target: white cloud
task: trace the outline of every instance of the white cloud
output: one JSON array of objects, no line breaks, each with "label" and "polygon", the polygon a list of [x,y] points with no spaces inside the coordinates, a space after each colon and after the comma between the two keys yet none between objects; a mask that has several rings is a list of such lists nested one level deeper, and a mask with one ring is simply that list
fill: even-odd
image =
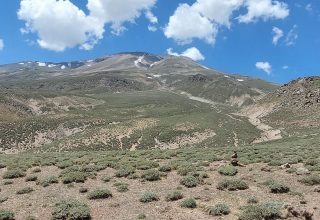
[{"label": "white cloud", "polygon": [[165,28],[165,34],[167,38],[171,38],[175,40],[181,44],[187,44],[192,42],[193,38],[196,38],[204,40],[210,44],[214,44],[217,32],[217,26],[211,22],[207,17],[203,16],[199,13],[191,6],[187,4],[181,4],[176,10],[174,14],[170,17],[168,25]]},{"label": "white cloud", "polygon": [[239,16],[238,18],[240,23],[248,23],[256,21],[260,19],[262,19],[265,21],[271,19],[282,19],[286,18],[289,14],[288,4],[279,1],[269,0],[246,0],[245,3],[245,7],[246,5],[248,11],[247,14]]},{"label": "white cloud", "polygon": [[287,46],[290,46],[295,45],[296,42],[298,38],[297,27],[297,25],[294,25],[293,27],[288,33],[286,37],[286,38],[285,42]]},{"label": "white cloud", "polygon": [[285,70],[289,69],[289,66],[285,65],[281,68]]},{"label": "white cloud", "polygon": [[156,26],[150,25],[148,25],[148,30],[152,32],[156,32],[158,30]]},{"label": "white cloud", "polygon": [[[111,27],[114,34],[119,34],[127,29],[123,26],[125,22],[129,22],[133,23],[141,14],[142,12],[151,13],[150,9],[156,4],[156,0],[128,0],[124,1],[116,0],[88,0],[87,8],[89,9],[91,16],[97,18],[101,21],[105,23],[112,23]],[[153,17],[152,20],[155,21],[155,17]]]},{"label": "white cloud", "polygon": [[4,42],[1,38],[0,40],[0,51],[3,50],[4,46]]},{"label": "white cloud", "polygon": [[308,12],[312,12],[313,11],[312,4],[310,3],[308,4],[307,4],[305,8]]},{"label": "white cloud", "polygon": [[175,52],[174,53],[172,48],[167,49],[167,53],[170,55],[175,56],[181,56],[188,57],[195,61],[200,61],[205,59],[205,58],[201,52],[196,48],[195,47],[191,47],[180,54]]},{"label": "white cloud", "polygon": [[284,35],[283,30],[282,30],[277,27],[273,27],[272,31],[273,37],[272,41],[274,45],[278,45],[277,44],[280,38],[282,38]]},{"label": "white cloud", "polygon": [[272,67],[270,63],[268,62],[257,62],[256,64],[256,68],[257,68],[267,73],[268,75],[271,74],[272,70]]},{"label": "white cloud", "polygon": [[158,19],[152,12],[148,10],[145,14],[146,18],[148,19],[150,23],[155,24],[159,23],[158,22]]},{"label": "white cloud", "polygon": [[[20,30],[23,34],[34,33],[38,35],[37,43],[43,48],[56,51],[63,51],[67,48],[72,48],[80,44],[80,49],[91,50],[98,41],[103,38],[105,24],[111,24],[112,32],[119,35],[125,29],[124,22],[134,22],[143,12],[151,14],[150,10],[156,2],[156,0],[128,0],[124,2],[117,0],[88,0],[87,7],[89,14],[87,15],[69,0],[21,0],[18,15],[18,19],[25,21],[25,27]],[[150,22],[155,22],[156,16],[149,18]]]},{"label": "white cloud", "polygon": [[218,31],[219,27],[224,26],[230,29],[235,12],[240,12],[240,9],[247,8],[247,13],[237,17],[238,22],[243,23],[248,23],[257,21],[261,19],[265,21],[271,19],[285,19],[289,14],[288,5],[282,2],[273,0],[201,0],[197,0],[194,4],[190,5],[186,4],[180,4],[174,13],[170,18],[168,23],[164,30],[165,35],[167,38],[171,38],[181,44],[191,43],[194,38],[204,40],[210,44],[214,44]]}]

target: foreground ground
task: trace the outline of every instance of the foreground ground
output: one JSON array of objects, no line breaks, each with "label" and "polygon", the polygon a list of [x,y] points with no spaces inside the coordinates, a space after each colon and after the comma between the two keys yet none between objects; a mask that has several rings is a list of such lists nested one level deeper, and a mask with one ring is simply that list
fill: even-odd
[{"label": "foreground ground", "polygon": [[[319,137],[310,137],[302,138],[254,146],[244,147],[238,150],[240,160],[247,166],[234,168],[227,165],[233,148],[194,149],[135,151],[114,151],[36,154],[0,155],[0,173],[2,177],[0,189],[0,210],[9,209],[14,213],[15,219],[52,219],[52,212],[57,209],[55,205],[65,199],[69,201],[75,199],[88,205],[92,219],[239,219],[247,220],[258,219],[320,219],[320,188],[320,156]],[[85,212],[82,208],[77,208],[81,215]],[[174,196],[167,197],[171,192],[176,192]],[[187,204],[181,205],[186,199],[190,199]],[[307,217],[313,213],[313,218]]]}]

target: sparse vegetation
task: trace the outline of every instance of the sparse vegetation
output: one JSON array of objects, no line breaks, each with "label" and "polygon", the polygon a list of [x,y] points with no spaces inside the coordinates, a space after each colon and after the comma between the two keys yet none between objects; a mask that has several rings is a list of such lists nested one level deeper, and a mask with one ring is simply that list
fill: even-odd
[{"label": "sparse vegetation", "polygon": [[95,189],[91,191],[90,191],[87,197],[89,197],[87,198],[91,200],[100,199],[104,199],[112,197],[112,193],[107,189],[101,188],[97,188],[99,189]]},{"label": "sparse vegetation", "polygon": [[118,192],[126,192],[130,189],[128,187],[129,185],[129,184],[122,182],[117,182],[115,183],[114,184],[114,185],[116,188]]},{"label": "sparse vegetation", "polygon": [[149,181],[155,181],[160,180],[160,175],[159,171],[155,169],[150,169],[152,170],[147,170],[143,173],[141,177],[146,180]]},{"label": "sparse vegetation", "polygon": [[146,192],[140,197],[139,201],[143,203],[150,203],[148,202],[158,201],[160,199],[156,193],[150,192]]},{"label": "sparse vegetation", "polygon": [[27,182],[36,181],[37,181],[38,177],[34,175],[29,175],[31,176],[27,176],[26,179]]},{"label": "sparse vegetation", "polygon": [[84,187],[81,187],[79,190],[80,193],[87,193],[88,192],[88,188]]},{"label": "sparse vegetation", "polygon": [[14,215],[13,211],[12,211],[8,209],[0,209],[0,220],[14,220]]},{"label": "sparse vegetation", "polygon": [[209,208],[208,211],[209,215],[218,216],[227,215],[231,212],[229,206],[225,204],[218,204],[214,206]]},{"label": "sparse vegetation", "polygon": [[225,190],[226,189],[230,191],[240,190],[244,190],[249,188],[248,184],[242,180],[238,179],[225,179],[221,181],[220,181],[217,186],[217,189],[221,190]]},{"label": "sparse vegetation", "polygon": [[242,208],[242,212],[239,217],[239,220],[251,220],[255,219],[259,220],[268,219],[275,219],[280,218],[281,213],[281,209],[282,205],[280,203],[274,202],[269,202],[265,203],[246,206]]},{"label": "sparse vegetation", "polygon": [[183,193],[179,191],[172,191],[174,192],[169,192],[171,193],[167,194],[166,199],[166,201],[175,201],[179,200],[183,198]]},{"label": "sparse vegetation", "polygon": [[314,185],[320,185],[320,176],[318,175],[310,175],[312,176],[307,176],[301,179],[300,182],[305,183],[303,184],[311,186]]},{"label": "sparse vegetation", "polygon": [[90,210],[87,204],[84,203],[80,201],[73,199],[67,199],[55,204],[54,211],[53,209],[52,215],[52,219],[55,220],[63,220],[61,219],[70,220],[88,220],[91,218],[90,214]]},{"label": "sparse vegetation", "polygon": [[185,176],[187,177],[183,177],[180,182],[180,183],[188,188],[196,187],[198,183],[198,179],[196,177],[192,176]]},{"label": "sparse vegetation", "polygon": [[20,169],[15,169],[11,170],[7,170],[3,175],[3,178],[6,179],[12,179],[24,177],[26,175],[24,171]]},{"label": "sparse vegetation", "polygon": [[16,191],[16,194],[26,194],[30,193],[34,191],[34,189],[30,187],[26,187],[21,189],[20,189]]},{"label": "sparse vegetation", "polygon": [[41,179],[39,179],[37,180],[37,184],[38,184],[44,187],[48,187],[49,185],[58,183],[59,181],[57,177],[55,176],[49,176],[45,177]]},{"label": "sparse vegetation", "polygon": [[232,176],[236,175],[238,171],[237,168],[233,167],[235,166],[228,165],[223,166],[219,167],[218,172],[222,175],[228,176]]},{"label": "sparse vegetation", "polygon": [[188,198],[188,199],[183,200],[180,205],[181,207],[186,208],[190,208],[192,209],[197,207],[197,205],[196,201],[192,198]]}]

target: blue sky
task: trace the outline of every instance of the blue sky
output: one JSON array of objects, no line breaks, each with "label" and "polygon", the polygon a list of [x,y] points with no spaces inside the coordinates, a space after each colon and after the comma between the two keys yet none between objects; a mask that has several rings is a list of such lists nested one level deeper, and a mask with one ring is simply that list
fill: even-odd
[{"label": "blue sky", "polygon": [[67,1],[63,3],[52,0],[2,0],[0,10],[0,64],[12,63],[26,60],[55,62],[94,58],[109,54],[128,51],[143,51],[156,54],[163,54],[184,55],[189,56],[206,66],[226,72],[252,76],[261,78],[278,83],[282,83],[301,76],[320,75],[320,2],[316,0],[290,0],[285,1],[263,0],[156,0],[77,0]]}]

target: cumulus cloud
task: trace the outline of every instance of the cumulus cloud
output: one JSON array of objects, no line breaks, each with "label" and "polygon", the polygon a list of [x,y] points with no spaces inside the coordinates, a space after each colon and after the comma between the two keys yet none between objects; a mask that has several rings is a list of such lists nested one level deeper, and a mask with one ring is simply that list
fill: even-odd
[{"label": "cumulus cloud", "polygon": [[218,31],[219,27],[223,26],[230,28],[232,23],[232,19],[235,19],[233,15],[238,12],[243,8],[247,8],[247,13],[237,17],[238,22],[243,23],[248,23],[257,21],[261,19],[265,21],[271,19],[283,19],[289,15],[288,5],[282,2],[273,0],[197,0],[193,5],[185,4],[180,4],[174,13],[170,18],[168,23],[164,30],[165,35],[167,38],[171,38],[181,44],[191,43],[193,39],[199,39],[204,40],[210,44],[214,44]]},{"label": "cumulus cloud", "polygon": [[277,27],[273,27],[272,31],[273,37],[272,41],[274,45],[278,45],[277,44],[280,38],[282,38],[284,35],[283,30],[282,30]]},{"label": "cumulus cloud", "polygon": [[289,46],[295,45],[296,42],[298,38],[297,27],[297,25],[294,25],[293,27],[288,33],[285,40],[286,45]]},{"label": "cumulus cloud", "polygon": [[313,10],[312,4],[310,3],[306,5],[305,8],[308,12],[312,12]]},{"label": "cumulus cloud", "polygon": [[268,62],[257,62],[256,64],[256,68],[257,68],[267,73],[268,75],[271,74],[272,70],[272,67],[270,63]]},{"label": "cumulus cloud", "polygon": [[175,56],[181,56],[188,57],[195,61],[200,61],[205,59],[205,58],[201,52],[195,47],[191,47],[180,54],[176,52],[174,52],[172,48],[167,49],[167,53],[170,55]]},{"label": "cumulus cloud", "polygon": [[186,4],[181,4],[176,10],[174,14],[170,17],[168,25],[165,28],[165,34],[167,38],[172,38],[181,44],[187,44],[192,42],[193,38],[196,38],[204,40],[210,44],[214,44],[217,32],[217,25],[213,23],[206,17],[197,12],[193,7]]},{"label": "cumulus cloud", "polygon": [[102,22],[107,23],[112,23],[111,27],[113,31],[113,33],[117,35],[127,29],[123,26],[125,22],[134,22],[136,18],[140,16],[143,11],[149,13],[151,20],[155,21],[155,17],[150,16],[153,14],[149,10],[156,4],[156,0],[128,0],[124,1],[118,0],[88,0],[87,8],[89,9],[91,16],[97,18]]},{"label": "cumulus cloud", "polygon": [[[80,45],[80,49],[91,50],[103,37],[105,24],[111,24],[112,32],[118,34],[125,30],[124,22],[133,22],[144,12],[148,12],[155,4],[157,0],[128,0],[124,2],[117,0],[88,0],[87,8],[90,13],[86,14],[69,0],[21,0],[18,15],[18,19],[25,21],[25,27],[20,30],[23,34],[34,33],[38,35],[37,43],[43,48],[56,51],[63,51],[67,48],[71,48]],[[149,18],[154,22],[155,18]]]},{"label": "cumulus cloud", "polygon": [[246,0],[245,3],[245,7],[246,5],[248,11],[247,14],[239,16],[238,18],[240,23],[248,23],[256,21],[260,19],[264,20],[265,21],[269,19],[282,19],[286,18],[289,14],[288,4],[279,1],[267,0]]},{"label": "cumulus cloud", "polygon": [[281,68],[285,70],[289,69],[289,66],[288,65],[285,65]]},{"label": "cumulus cloud", "polygon": [[4,46],[4,42],[0,37],[0,51],[3,50]]}]

